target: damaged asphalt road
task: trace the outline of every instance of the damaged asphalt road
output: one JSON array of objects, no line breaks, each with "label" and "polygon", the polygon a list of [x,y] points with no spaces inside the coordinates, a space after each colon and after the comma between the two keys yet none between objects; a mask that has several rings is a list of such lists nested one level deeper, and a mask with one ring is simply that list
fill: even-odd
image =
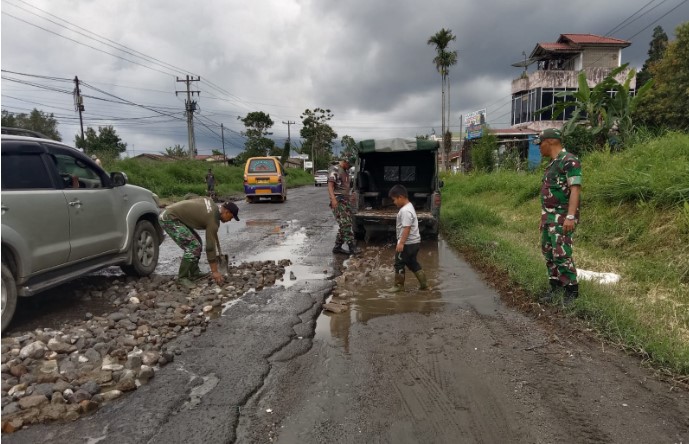
[{"label": "damaged asphalt road", "polygon": [[[424,242],[418,258],[428,275],[432,291],[416,292],[414,275],[407,276],[406,292],[394,296],[381,290],[391,285],[391,246],[383,242],[368,244],[361,256],[345,262],[331,253],[335,232],[334,220],[327,206],[327,191],[317,186],[291,190],[286,204],[239,204],[241,222],[222,225],[220,233],[223,250],[236,262],[291,259],[280,285],[251,291],[225,305],[224,313],[210,322],[201,336],[182,335],[169,343],[182,351],[148,383],[76,421],[34,425],[2,437],[6,443],[247,443],[262,442],[305,443],[336,442],[358,443],[589,442],[689,442],[689,397],[686,389],[660,381],[636,359],[593,339],[577,322],[547,322],[555,312],[543,311],[539,320],[504,305],[495,290],[443,242]],[[180,251],[168,240],[164,244],[159,274],[176,272]],[[346,307],[341,313],[321,312],[322,303],[333,300]]]}]

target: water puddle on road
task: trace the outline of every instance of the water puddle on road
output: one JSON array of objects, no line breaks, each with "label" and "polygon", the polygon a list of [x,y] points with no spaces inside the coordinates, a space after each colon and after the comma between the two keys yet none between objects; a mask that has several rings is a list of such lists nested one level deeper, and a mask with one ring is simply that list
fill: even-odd
[{"label": "water puddle on road", "polygon": [[436,241],[424,240],[417,258],[427,276],[430,289],[424,291],[418,290],[418,281],[413,273],[406,269],[405,292],[392,293],[385,290],[392,286],[394,277],[393,263],[394,247],[392,243],[385,244],[381,243],[367,245],[362,254],[344,262],[342,274],[335,279],[337,284],[332,296],[326,302],[338,303],[343,302],[348,308],[339,313],[324,310],[317,320],[316,331],[316,338],[328,341],[348,349],[349,332],[353,324],[360,322],[364,323],[376,317],[405,313],[429,314],[442,310],[450,304],[464,306],[483,315],[491,315],[498,309],[499,297],[466,262],[441,239]]}]

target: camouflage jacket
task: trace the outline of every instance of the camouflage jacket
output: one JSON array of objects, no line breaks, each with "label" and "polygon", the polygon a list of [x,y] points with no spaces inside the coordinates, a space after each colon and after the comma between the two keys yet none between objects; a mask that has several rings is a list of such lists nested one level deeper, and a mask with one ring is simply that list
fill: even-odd
[{"label": "camouflage jacket", "polygon": [[[568,209],[571,187],[577,185],[582,186],[582,178],[581,165],[579,159],[574,155],[563,149],[556,158],[551,161],[546,168],[544,173],[541,190],[541,203],[542,209],[541,213],[540,228],[550,225],[560,225],[564,224]],[[577,208],[575,216],[578,221],[579,218],[579,208]]]},{"label": "camouflage jacket", "polygon": [[334,183],[334,193],[337,195],[349,196],[351,187],[351,180],[349,175],[347,171],[338,164],[330,167],[328,175],[328,182]]}]

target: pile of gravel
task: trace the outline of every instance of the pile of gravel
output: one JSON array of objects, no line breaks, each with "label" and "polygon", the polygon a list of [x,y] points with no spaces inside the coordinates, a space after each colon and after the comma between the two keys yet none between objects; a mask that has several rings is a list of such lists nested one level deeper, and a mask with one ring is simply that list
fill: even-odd
[{"label": "pile of gravel", "polygon": [[76,296],[85,300],[99,299],[108,311],[96,314],[86,313],[84,319],[64,324],[59,330],[46,328],[16,333],[2,338],[1,359],[2,432],[9,433],[31,424],[54,420],[75,420],[82,414],[94,411],[103,405],[148,382],[159,368],[173,361],[180,349],[165,344],[183,335],[198,336],[204,332],[209,321],[220,314],[224,303],[240,297],[251,289],[259,290],[273,285],[282,278],[289,259],[277,263],[273,261],[250,262],[231,266],[222,287],[203,279],[191,290],[178,285],[174,277],[156,275],[138,279],[115,277],[108,279],[106,288],[87,288],[78,290]]}]

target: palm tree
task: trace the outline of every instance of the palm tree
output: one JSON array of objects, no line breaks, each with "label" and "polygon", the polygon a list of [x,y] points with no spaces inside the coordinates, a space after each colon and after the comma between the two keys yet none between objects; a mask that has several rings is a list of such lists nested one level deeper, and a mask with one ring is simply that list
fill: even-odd
[{"label": "palm tree", "polygon": [[[427,44],[435,46],[436,52],[436,56],[433,60],[437,70],[441,75],[441,120],[444,158],[444,168],[448,168],[448,158],[451,139],[447,138],[446,126],[449,128],[450,100],[449,75],[449,67],[456,65],[458,57],[456,51],[446,51],[450,42],[456,40],[456,36],[449,29],[441,28],[442,29],[428,39]],[[447,97],[445,93],[447,87]]]}]

